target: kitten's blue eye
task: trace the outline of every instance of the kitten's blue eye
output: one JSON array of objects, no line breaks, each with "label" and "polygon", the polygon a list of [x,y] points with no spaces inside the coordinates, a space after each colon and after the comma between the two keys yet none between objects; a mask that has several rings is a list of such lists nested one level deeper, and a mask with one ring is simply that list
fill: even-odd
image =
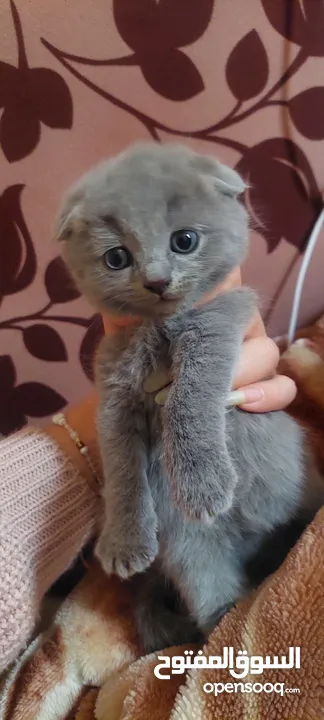
[{"label": "kitten's blue eye", "polygon": [[196,231],[192,230],[183,229],[174,232],[171,236],[170,243],[172,251],[176,253],[183,254],[188,254],[192,252],[198,247],[199,237]]},{"label": "kitten's blue eye", "polygon": [[132,257],[128,250],[120,245],[115,247],[111,248],[105,253],[104,257],[104,261],[107,267],[112,270],[121,270],[132,264]]}]

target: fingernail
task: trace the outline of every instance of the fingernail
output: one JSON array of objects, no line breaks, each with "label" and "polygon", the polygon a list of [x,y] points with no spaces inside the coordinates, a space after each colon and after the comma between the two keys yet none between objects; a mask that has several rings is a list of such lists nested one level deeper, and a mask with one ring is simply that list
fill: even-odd
[{"label": "fingernail", "polygon": [[258,402],[263,399],[264,395],[264,391],[260,388],[256,387],[248,387],[243,390],[234,391],[229,394],[227,405],[232,406],[252,404]]},{"label": "fingernail", "polygon": [[240,391],[233,391],[229,394],[227,402],[227,406],[234,406],[243,404],[245,401],[245,396],[244,392]]},{"label": "fingernail", "polygon": [[243,393],[245,397],[245,399],[242,404],[246,405],[249,404],[257,403],[258,402],[264,398],[264,392],[261,388],[252,386],[251,387],[247,387],[245,388]]},{"label": "fingernail", "polygon": [[166,402],[168,396],[169,388],[170,390],[170,385],[166,386],[168,387],[163,388],[155,397],[155,402],[157,405],[164,406]]}]

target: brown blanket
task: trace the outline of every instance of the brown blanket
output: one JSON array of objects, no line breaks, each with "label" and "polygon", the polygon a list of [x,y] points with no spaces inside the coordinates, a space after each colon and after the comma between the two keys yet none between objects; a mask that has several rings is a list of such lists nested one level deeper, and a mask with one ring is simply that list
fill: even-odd
[{"label": "brown blanket", "polygon": [[[190,669],[184,674],[171,674],[170,680],[160,680],[153,674],[154,667],[160,662],[155,654],[140,659],[131,613],[131,599],[125,586],[115,578],[108,579],[97,564],[93,564],[84,579],[60,607],[49,635],[37,638],[28,648],[9,674],[0,699],[0,720],[53,720],[72,718],[78,720],[235,720],[324,720],[324,507],[303,534],[278,571],[267,579],[252,595],[238,604],[215,629],[203,651],[204,657],[223,656],[224,648],[232,648],[233,657],[238,658],[240,651],[246,651],[249,662],[244,679],[234,678],[228,669],[206,668]],[[318,461],[324,465],[324,341],[317,325],[315,336],[311,331],[309,345],[296,345],[283,358],[284,369],[298,380],[301,392],[293,407],[294,414],[300,417],[311,436],[318,454]],[[252,656],[288,657],[289,648],[300,648],[300,667],[262,667],[257,675],[252,672]],[[171,648],[160,655],[184,657],[184,650],[193,650],[193,660],[199,648],[195,647]]]}]

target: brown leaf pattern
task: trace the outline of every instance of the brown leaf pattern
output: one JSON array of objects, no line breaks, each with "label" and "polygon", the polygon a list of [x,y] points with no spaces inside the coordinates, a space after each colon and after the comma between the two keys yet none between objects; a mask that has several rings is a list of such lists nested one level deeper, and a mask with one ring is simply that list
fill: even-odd
[{"label": "brown leaf pattern", "polygon": [[83,338],[80,349],[80,361],[85,374],[92,383],[94,378],[93,371],[93,364],[95,351],[104,333],[102,321],[100,315],[96,314],[90,318],[89,326]]},{"label": "brown leaf pattern", "polygon": [[[132,140],[137,138],[139,130],[159,141],[166,139],[188,142],[198,149],[217,154],[238,169],[250,184],[245,198],[256,229],[263,236],[268,252],[276,254],[285,246],[300,254],[322,204],[323,174],[317,160],[324,154],[320,143],[324,138],[324,80],[313,76],[313,63],[324,56],[324,3],[320,0],[264,0],[246,5],[240,26],[226,29],[227,0],[200,0],[196,4],[183,0],[108,0],[95,10],[80,0],[79,26],[68,3],[61,19],[54,3],[31,29],[26,20],[26,8],[22,0],[9,0],[8,16],[12,34],[13,51],[11,59],[0,47],[0,149],[3,171],[0,203],[0,433],[10,433],[34,417],[43,418],[62,408],[67,401],[80,396],[93,380],[93,355],[104,330],[99,316],[85,310],[79,295],[59,256],[53,257],[42,225],[37,225],[38,208],[47,207],[47,193],[52,207],[74,177],[70,168],[71,156],[78,170],[89,167],[89,151],[94,160],[121,147],[111,119],[118,114],[121,137],[128,137],[125,129],[135,123]],[[80,143],[81,114],[94,103],[95,109]],[[95,137],[97,116],[106,112],[106,138]],[[103,17],[94,35],[84,33],[83,14],[94,24]],[[73,33],[60,44],[56,26],[69,27],[72,18]],[[276,56],[286,57],[285,40],[290,40],[290,57],[279,72]],[[230,32],[225,58],[219,51],[224,32]],[[206,121],[210,99],[216,97],[215,116]],[[34,175],[33,162],[39,156],[41,164],[40,179]],[[82,391],[74,377],[78,368],[86,384]],[[231,0],[235,14],[242,13],[242,0]],[[67,372],[66,392],[58,391],[58,377],[63,380]],[[46,209],[48,234],[52,225],[52,212]],[[78,107],[77,123],[73,126],[73,107]],[[101,38],[101,52],[92,38],[97,36]],[[89,56],[76,54],[85,45]],[[138,100],[132,91],[134,84],[139,90]],[[13,179],[9,166],[17,169]],[[72,142],[66,144],[66,130]],[[30,369],[24,378],[24,364]],[[107,33],[107,7],[110,13]],[[50,156],[50,143],[56,147]],[[37,303],[29,301],[36,293]],[[79,163],[80,150],[85,159]],[[121,77],[120,91],[115,90]]]},{"label": "brown leaf pattern", "polygon": [[174,101],[184,101],[200,93],[204,88],[203,80],[193,61],[178,49],[193,43],[204,33],[210,22],[214,0],[201,0],[200,5],[192,3],[189,7],[186,0],[160,0],[156,2],[149,0],[140,0],[135,4],[131,5],[127,0],[114,0],[113,6],[116,25],[121,36],[135,53],[135,60],[141,68],[146,81],[155,91],[164,97]]},{"label": "brown leaf pattern", "polygon": [[5,156],[9,162],[15,162],[29,155],[37,147],[41,134],[41,122],[52,128],[71,128],[72,122],[72,98],[68,87],[64,79],[53,70],[42,68],[29,68],[20,19],[15,3],[10,0],[11,9],[17,38],[18,52],[18,67],[16,68],[4,62],[0,62],[0,102],[3,112],[0,121],[0,145]]},{"label": "brown leaf pattern", "polygon": [[61,257],[56,257],[48,265],[45,272],[45,285],[49,298],[52,303],[66,303],[80,297],[80,293],[74,285],[72,280],[69,275]]},{"label": "brown leaf pattern", "polygon": [[6,435],[19,429],[25,424],[28,416],[35,418],[39,418],[44,417],[51,413],[55,413],[62,409],[67,401],[55,390],[39,382],[28,382],[16,385],[16,373],[14,364],[10,356],[6,356],[0,356],[0,394],[1,398],[0,411],[0,434]]},{"label": "brown leaf pattern", "polygon": [[265,48],[256,30],[252,30],[239,41],[230,54],[226,66],[226,76],[227,82],[234,96],[241,101],[246,101],[258,95],[264,88],[267,82],[268,76],[268,60]]},{"label": "brown leaf pattern", "polygon": [[177,49],[171,49],[162,53],[151,53],[141,58],[141,67],[145,79],[152,88],[160,95],[170,100],[177,101],[184,101],[199,94],[204,88],[203,80],[199,72],[191,59],[181,51]]},{"label": "brown leaf pattern", "polygon": [[313,140],[324,140],[324,86],[312,87],[296,95],[289,101],[288,106],[290,115],[297,129],[303,136]]},{"label": "brown leaf pattern", "polygon": [[6,189],[0,198],[0,299],[5,295],[11,295],[24,289],[30,285],[34,279],[36,270],[36,256],[32,240],[21,209],[21,196],[24,185],[14,185]]},{"label": "brown leaf pattern", "polygon": [[299,147],[291,141],[281,138],[272,138],[252,147],[242,158],[237,165],[237,169],[250,186],[247,192],[249,199],[249,206],[261,208],[263,221],[259,229],[267,240],[269,252],[273,251],[283,238],[297,247],[301,252],[304,248],[305,242],[319,213],[322,201],[319,191],[316,192],[316,182],[311,168],[306,157]]},{"label": "brown leaf pattern", "polygon": [[293,4],[290,0],[283,0],[279,2],[271,0],[261,0],[265,12],[271,24],[284,37],[302,47],[309,56],[324,56],[324,5],[322,0],[294,0]]},{"label": "brown leaf pattern", "polygon": [[127,0],[113,0],[114,18],[118,31],[123,39],[134,51],[145,52],[188,46],[198,40],[206,30],[210,22],[214,4],[214,0],[202,0],[198,3],[188,4],[187,0],[162,0],[155,2],[148,0],[137,0],[136,4],[131,3]]},{"label": "brown leaf pattern", "polygon": [[50,361],[59,361],[63,362],[67,360],[67,352],[63,341],[58,332],[48,325],[41,323],[37,323],[26,328],[23,333],[24,344],[29,353],[38,359]]}]

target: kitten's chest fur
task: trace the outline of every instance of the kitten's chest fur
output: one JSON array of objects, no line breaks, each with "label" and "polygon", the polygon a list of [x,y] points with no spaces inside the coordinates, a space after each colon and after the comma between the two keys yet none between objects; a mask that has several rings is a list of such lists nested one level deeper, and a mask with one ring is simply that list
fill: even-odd
[{"label": "kitten's chest fur", "polygon": [[137,334],[134,351],[134,357],[137,367],[136,374],[139,382],[132,388],[135,395],[134,401],[141,403],[143,416],[145,423],[145,440],[148,456],[148,479],[155,502],[162,509],[161,502],[163,506],[170,501],[169,494],[169,481],[164,466],[164,452],[162,435],[163,407],[158,405],[154,400],[159,388],[152,392],[148,392],[144,390],[145,381],[149,379],[152,373],[165,374],[171,373],[172,358],[170,348],[170,335],[166,326],[151,326],[147,329],[142,327],[142,332]]},{"label": "kitten's chest fur", "polygon": [[107,380],[114,386],[119,386],[121,392],[127,392],[130,405],[141,406],[143,415],[147,417],[148,423],[148,434],[151,438],[152,442],[156,434],[161,428],[161,408],[156,404],[154,399],[157,392],[147,392],[144,388],[145,382],[153,372],[162,370],[166,373],[170,371],[172,362],[170,351],[170,334],[166,326],[157,326],[150,323],[130,331],[128,330],[117,339],[109,342],[107,348],[106,361],[108,355]]}]

